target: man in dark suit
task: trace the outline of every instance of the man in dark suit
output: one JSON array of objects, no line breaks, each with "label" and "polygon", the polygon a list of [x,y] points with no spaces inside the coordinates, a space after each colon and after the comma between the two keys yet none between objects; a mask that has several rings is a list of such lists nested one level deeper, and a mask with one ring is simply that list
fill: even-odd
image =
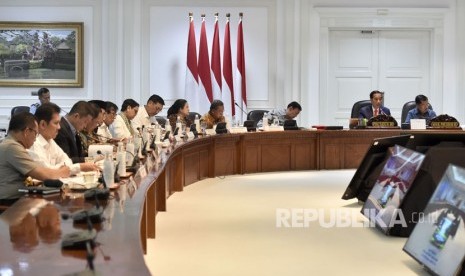
[{"label": "man in dark suit", "polygon": [[61,118],[60,125],[60,129],[57,136],[56,135],[55,141],[71,159],[73,163],[77,163],[84,162],[85,155],[83,151],[80,138],[78,133],[83,130],[86,125],[91,121],[92,117],[92,110],[88,102],[83,101],[79,101],[75,104],[74,104],[69,113],[65,116]]},{"label": "man in dark suit", "polygon": [[383,93],[377,90],[370,92],[370,97],[371,105],[366,106],[360,109],[359,116],[359,118],[364,118],[369,119],[373,117],[377,116],[381,114],[390,115],[390,110],[386,107],[382,106],[383,98]]}]

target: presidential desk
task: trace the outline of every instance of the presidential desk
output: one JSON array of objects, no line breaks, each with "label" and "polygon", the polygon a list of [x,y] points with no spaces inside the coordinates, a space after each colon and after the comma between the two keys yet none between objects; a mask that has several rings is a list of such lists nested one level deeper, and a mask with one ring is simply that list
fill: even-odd
[{"label": "presidential desk", "polygon": [[[149,275],[143,256],[146,251],[146,238],[155,238],[156,213],[160,211],[168,211],[167,198],[175,192],[182,191],[184,187],[203,179],[227,175],[265,172],[356,168],[374,138],[394,136],[413,132],[397,129],[373,130],[295,131],[228,134],[204,137],[161,149],[157,154],[149,154],[144,166],[151,168],[139,170],[135,177],[121,182],[118,189],[111,191],[111,199],[99,203],[105,207],[103,223],[93,225],[98,231],[93,263],[97,272],[104,275],[116,274],[121,275]],[[20,205],[26,205],[38,199],[30,197],[22,199],[2,214],[0,221],[0,274],[26,274],[59,275],[83,271],[87,265],[85,250],[61,250],[61,236],[87,227],[74,224],[62,214],[71,214],[79,210],[92,208],[96,203],[92,201],[85,201],[81,193],[69,191],[58,195],[45,197],[55,205],[55,228],[51,227],[48,238],[42,229],[44,222],[24,212],[18,211],[16,222],[7,221],[5,214],[24,209]],[[457,135],[464,135],[462,131],[453,131]]]}]

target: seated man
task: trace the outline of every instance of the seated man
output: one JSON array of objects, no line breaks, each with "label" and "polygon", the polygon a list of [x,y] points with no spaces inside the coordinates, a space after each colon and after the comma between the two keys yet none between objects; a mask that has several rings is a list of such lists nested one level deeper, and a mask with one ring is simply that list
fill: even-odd
[{"label": "seated man", "polygon": [[[281,127],[282,126],[284,125],[284,121],[288,120],[292,120],[298,116],[302,110],[302,108],[300,104],[294,101],[290,103],[289,103],[286,109],[275,109],[267,113],[268,124],[270,125],[273,124],[273,121],[275,118],[278,119],[278,123]],[[257,124],[258,128],[263,126],[263,120],[260,120]]]},{"label": "seated man", "polygon": [[411,118],[412,119],[426,119],[426,123],[428,124],[430,120],[437,116],[435,112],[429,108],[429,102],[427,97],[423,95],[420,94],[415,97],[416,108],[411,109],[408,113],[406,117],[405,123],[410,123]]},{"label": "seated man", "polygon": [[139,103],[132,99],[125,99],[122,104],[121,111],[116,117],[110,129],[113,138],[127,141],[130,137],[134,137],[138,133],[132,128],[131,120],[137,115],[139,108]]},{"label": "seated man", "polygon": [[201,122],[205,122],[206,126],[207,129],[211,129],[215,125],[221,122],[226,122],[226,119],[223,114],[224,112],[224,105],[222,101],[220,100],[214,100],[211,104],[209,112],[202,116],[200,120]]},{"label": "seated man", "polygon": [[38,180],[57,179],[63,177],[67,177],[71,174],[68,166],[61,166],[56,169],[52,169],[42,166],[34,161],[30,156],[27,151],[34,143],[38,134],[38,125],[33,114],[27,113],[20,113],[13,116],[9,123],[8,136],[0,145],[0,203],[7,204],[20,197],[21,193],[18,192],[18,188],[24,185],[24,182],[28,176]]},{"label": "seated man", "polygon": [[377,90],[375,90],[370,93],[370,97],[371,105],[365,106],[360,109],[359,114],[359,118],[364,118],[369,119],[376,116],[381,115],[379,114],[391,115],[390,110],[386,107],[382,106],[383,98],[383,93]]},{"label": "seated man", "polygon": [[142,129],[143,125],[145,127],[151,126],[151,123],[156,121],[155,116],[162,110],[165,103],[163,99],[159,95],[154,94],[147,100],[147,104],[139,107],[139,109],[135,117],[131,120],[131,124],[135,132],[139,132],[138,128]]},{"label": "seated man", "polygon": [[75,104],[74,104],[69,113],[65,116],[61,118],[60,127],[58,134],[54,140],[71,159],[75,163],[84,162],[85,153],[82,150],[81,139],[78,133],[90,122],[92,118],[91,113],[92,111],[88,102],[83,101],[79,101]]},{"label": "seated man", "polygon": [[48,103],[40,106],[35,113],[38,124],[39,135],[33,145],[29,150],[30,155],[34,161],[43,166],[49,168],[59,168],[64,164],[70,168],[72,175],[79,173],[81,171],[91,171],[100,169],[93,163],[78,163],[74,164],[68,156],[56,143],[54,139],[57,135],[60,128],[60,113],[61,109],[56,104]]},{"label": "seated man", "polygon": [[38,90],[38,94],[39,102],[36,103],[31,105],[30,108],[30,113],[35,114],[36,110],[40,105],[50,102],[50,92],[48,88],[43,87]]},{"label": "seated man", "polygon": [[113,138],[109,128],[113,123],[115,120],[118,109],[117,105],[112,102],[108,101],[106,102],[105,111],[105,115],[103,121],[103,123],[98,127],[97,134],[102,140],[105,140],[102,142],[113,143],[117,143],[119,140]]}]

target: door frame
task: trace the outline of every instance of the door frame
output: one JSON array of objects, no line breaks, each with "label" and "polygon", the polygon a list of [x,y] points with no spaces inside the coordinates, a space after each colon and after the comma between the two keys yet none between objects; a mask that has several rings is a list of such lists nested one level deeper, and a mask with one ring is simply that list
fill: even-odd
[{"label": "door frame", "polygon": [[[444,72],[443,68],[444,56],[444,28],[446,13],[450,10],[443,8],[365,8],[321,8],[315,7],[320,19],[319,42],[319,113],[320,121],[326,123],[332,120],[332,115],[326,107],[328,102],[332,98],[328,91],[329,71],[329,33],[333,30],[407,30],[429,30],[431,33],[431,52],[430,83],[431,91],[428,92],[431,102],[434,102],[437,112],[441,113],[443,104],[443,81]],[[367,91],[367,100],[368,96],[370,91]],[[361,99],[354,99],[356,101]]]}]

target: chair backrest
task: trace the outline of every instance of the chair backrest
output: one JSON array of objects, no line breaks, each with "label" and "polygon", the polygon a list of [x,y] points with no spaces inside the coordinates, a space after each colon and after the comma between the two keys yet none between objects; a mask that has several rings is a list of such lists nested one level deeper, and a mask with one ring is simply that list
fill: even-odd
[{"label": "chair backrest", "polygon": [[251,110],[247,115],[247,120],[252,120],[258,123],[259,121],[263,119],[263,117],[264,113],[268,113],[270,111],[266,110]]},{"label": "chair backrest", "polygon": [[164,128],[166,124],[167,119],[161,116],[155,116],[156,119],[159,125]]},{"label": "chair backrest", "polygon": [[360,109],[364,107],[364,106],[371,105],[371,101],[369,100],[363,100],[355,102],[352,108],[351,114],[351,118],[358,118],[359,116]]},{"label": "chair backrest", "polygon": [[195,119],[195,118],[197,114],[199,119],[203,116],[200,116],[202,115],[196,112],[189,112],[189,116],[188,117],[191,121],[193,123]]},{"label": "chair backrest", "polygon": [[30,107],[28,106],[16,106],[12,108],[11,112],[11,116],[12,116],[19,113],[24,112],[30,112]]},{"label": "chair backrest", "polygon": [[[406,102],[403,106],[401,114],[401,123],[404,123],[406,119],[408,112],[413,109],[416,108],[416,102],[414,101],[408,101],[410,102]],[[429,109],[433,110],[433,109],[430,103],[429,105]]]}]

